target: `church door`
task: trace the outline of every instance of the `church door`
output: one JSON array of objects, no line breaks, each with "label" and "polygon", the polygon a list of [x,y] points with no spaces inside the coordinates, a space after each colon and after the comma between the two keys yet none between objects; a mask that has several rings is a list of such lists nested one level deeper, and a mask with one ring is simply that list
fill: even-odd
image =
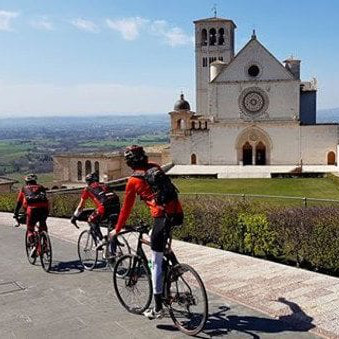
[{"label": "church door", "polygon": [[250,142],[246,142],[243,147],[243,165],[252,165],[252,146],[248,143]]},{"label": "church door", "polygon": [[335,153],[331,151],[331,152],[328,153],[328,165],[335,165]]},{"label": "church door", "polygon": [[265,145],[261,142],[259,142],[256,147],[256,165],[266,165],[266,149]]}]

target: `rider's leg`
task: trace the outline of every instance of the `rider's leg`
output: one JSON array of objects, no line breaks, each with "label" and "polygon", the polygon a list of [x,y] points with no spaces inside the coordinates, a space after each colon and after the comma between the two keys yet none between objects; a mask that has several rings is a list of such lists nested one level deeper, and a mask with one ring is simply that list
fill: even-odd
[{"label": "rider's leg", "polygon": [[27,208],[26,213],[26,218],[27,232],[27,236],[29,241],[32,242],[33,238],[33,234],[35,225],[34,214],[31,208]]},{"label": "rider's leg", "polygon": [[100,221],[104,211],[99,211],[99,208],[93,212],[89,217],[88,222],[90,226],[94,232],[97,237],[98,237],[100,241],[104,238],[103,237],[100,227]]},{"label": "rider's leg", "polygon": [[39,213],[39,232],[47,231],[47,225],[46,221],[48,216],[48,209],[44,208],[42,208],[36,213]]},{"label": "rider's leg", "polygon": [[154,225],[152,231],[151,238],[152,260],[152,275],[153,289],[155,304],[155,311],[158,312],[162,309],[162,270],[163,254],[166,242],[166,218],[162,217],[163,218],[154,218]]}]

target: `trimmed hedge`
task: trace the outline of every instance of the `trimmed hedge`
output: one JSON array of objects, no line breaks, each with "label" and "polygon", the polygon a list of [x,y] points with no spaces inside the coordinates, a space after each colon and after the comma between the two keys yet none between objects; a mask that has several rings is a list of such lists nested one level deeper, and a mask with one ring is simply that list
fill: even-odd
[{"label": "trimmed hedge", "polygon": [[[339,276],[339,209],[334,207],[273,207],[264,203],[259,203],[242,199],[227,199],[221,196],[187,195],[181,197],[185,214],[185,223],[174,230],[174,235],[177,239],[221,249],[265,258]],[[79,201],[79,194],[65,194],[51,196],[51,215],[58,217],[70,217],[75,209]],[[148,209],[143,202],[138,201],[128,222],[133,223],[141,219],[147,222],[152,222]],[[16,194],[0,194],[0,210],[10,212],[14,209]]]}]

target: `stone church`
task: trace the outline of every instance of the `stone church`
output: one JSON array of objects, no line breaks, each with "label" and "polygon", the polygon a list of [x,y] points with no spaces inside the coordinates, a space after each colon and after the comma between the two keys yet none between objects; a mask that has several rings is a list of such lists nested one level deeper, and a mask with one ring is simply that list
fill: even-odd
[{"label": "stone church", "polygon": [[291,57],[281,62],[260,42],[254,31],[246,45],[236,55],[234,48],[235,32],[236,26],[234,21],[216,17],[195,21],[196,112],[191,111],[189,103],[185,100],[183,94],[170,114],[171,120],[171,154],[175,167],[171,170],[171,174],[180,174],[180,165],[190,165],[227,166],[233,166],[250,168],[280,166],[280,170],[288,171],[298,166],[308,166],[308,170],[321,167],[323,171],[336,171],[338,152],[338,124],[316,124],[316,81],[301,81],[300,76],[301,61]]}]

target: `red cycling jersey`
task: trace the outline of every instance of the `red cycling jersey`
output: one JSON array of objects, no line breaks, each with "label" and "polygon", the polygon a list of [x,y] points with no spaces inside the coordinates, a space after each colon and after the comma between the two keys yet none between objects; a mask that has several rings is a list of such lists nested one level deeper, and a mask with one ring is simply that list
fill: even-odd
[{"label": "red cycling jersey", "polygon": [[[166,214],[168,215],[180,213],[183,213],[181,205],[179,201],[175,200],[171,201],[163,206],[157,205],[153,197],[155,196],[150,186],[146,181],[141,178],[131,176],[128,180],[126,187],[123,205],[119,215],[119,218],[115,229],[117,233],[123,228],[130,214],[134,204],[137,194],[146,204],[149,207],[152,218],[162,217]],[[140,171],[145,170],[144,168],[137,168],[136,171]],[[156,166],[160,168],[160,166],[155,164],[148,164],[152,166]]]},{"label": "red cycling jersey", "polygon": [[89,198],[93,201],[97,209],[98,208],[102,206],[103,206],[103,202],[99,200],[99,193],[104,192],[108,192],[108,188],[105,184],[101,184],[97,182],[94,182],[90,184],[89,187],[85,187],[82,193],[81,198],[85,200],[86,200]]},{"label": "red cycling jersey", "polygon": [[45,189],[43,186],[36,184],[32,185],[27,185],[21,189],[18,195],[17,199],[17,203],[25,209],[27,210],[29,208],[47,208],[50,206],[49,205],[48,201],[40,202],[28,203],[25,194],[25,190],[40,190],[45,191]]}]

